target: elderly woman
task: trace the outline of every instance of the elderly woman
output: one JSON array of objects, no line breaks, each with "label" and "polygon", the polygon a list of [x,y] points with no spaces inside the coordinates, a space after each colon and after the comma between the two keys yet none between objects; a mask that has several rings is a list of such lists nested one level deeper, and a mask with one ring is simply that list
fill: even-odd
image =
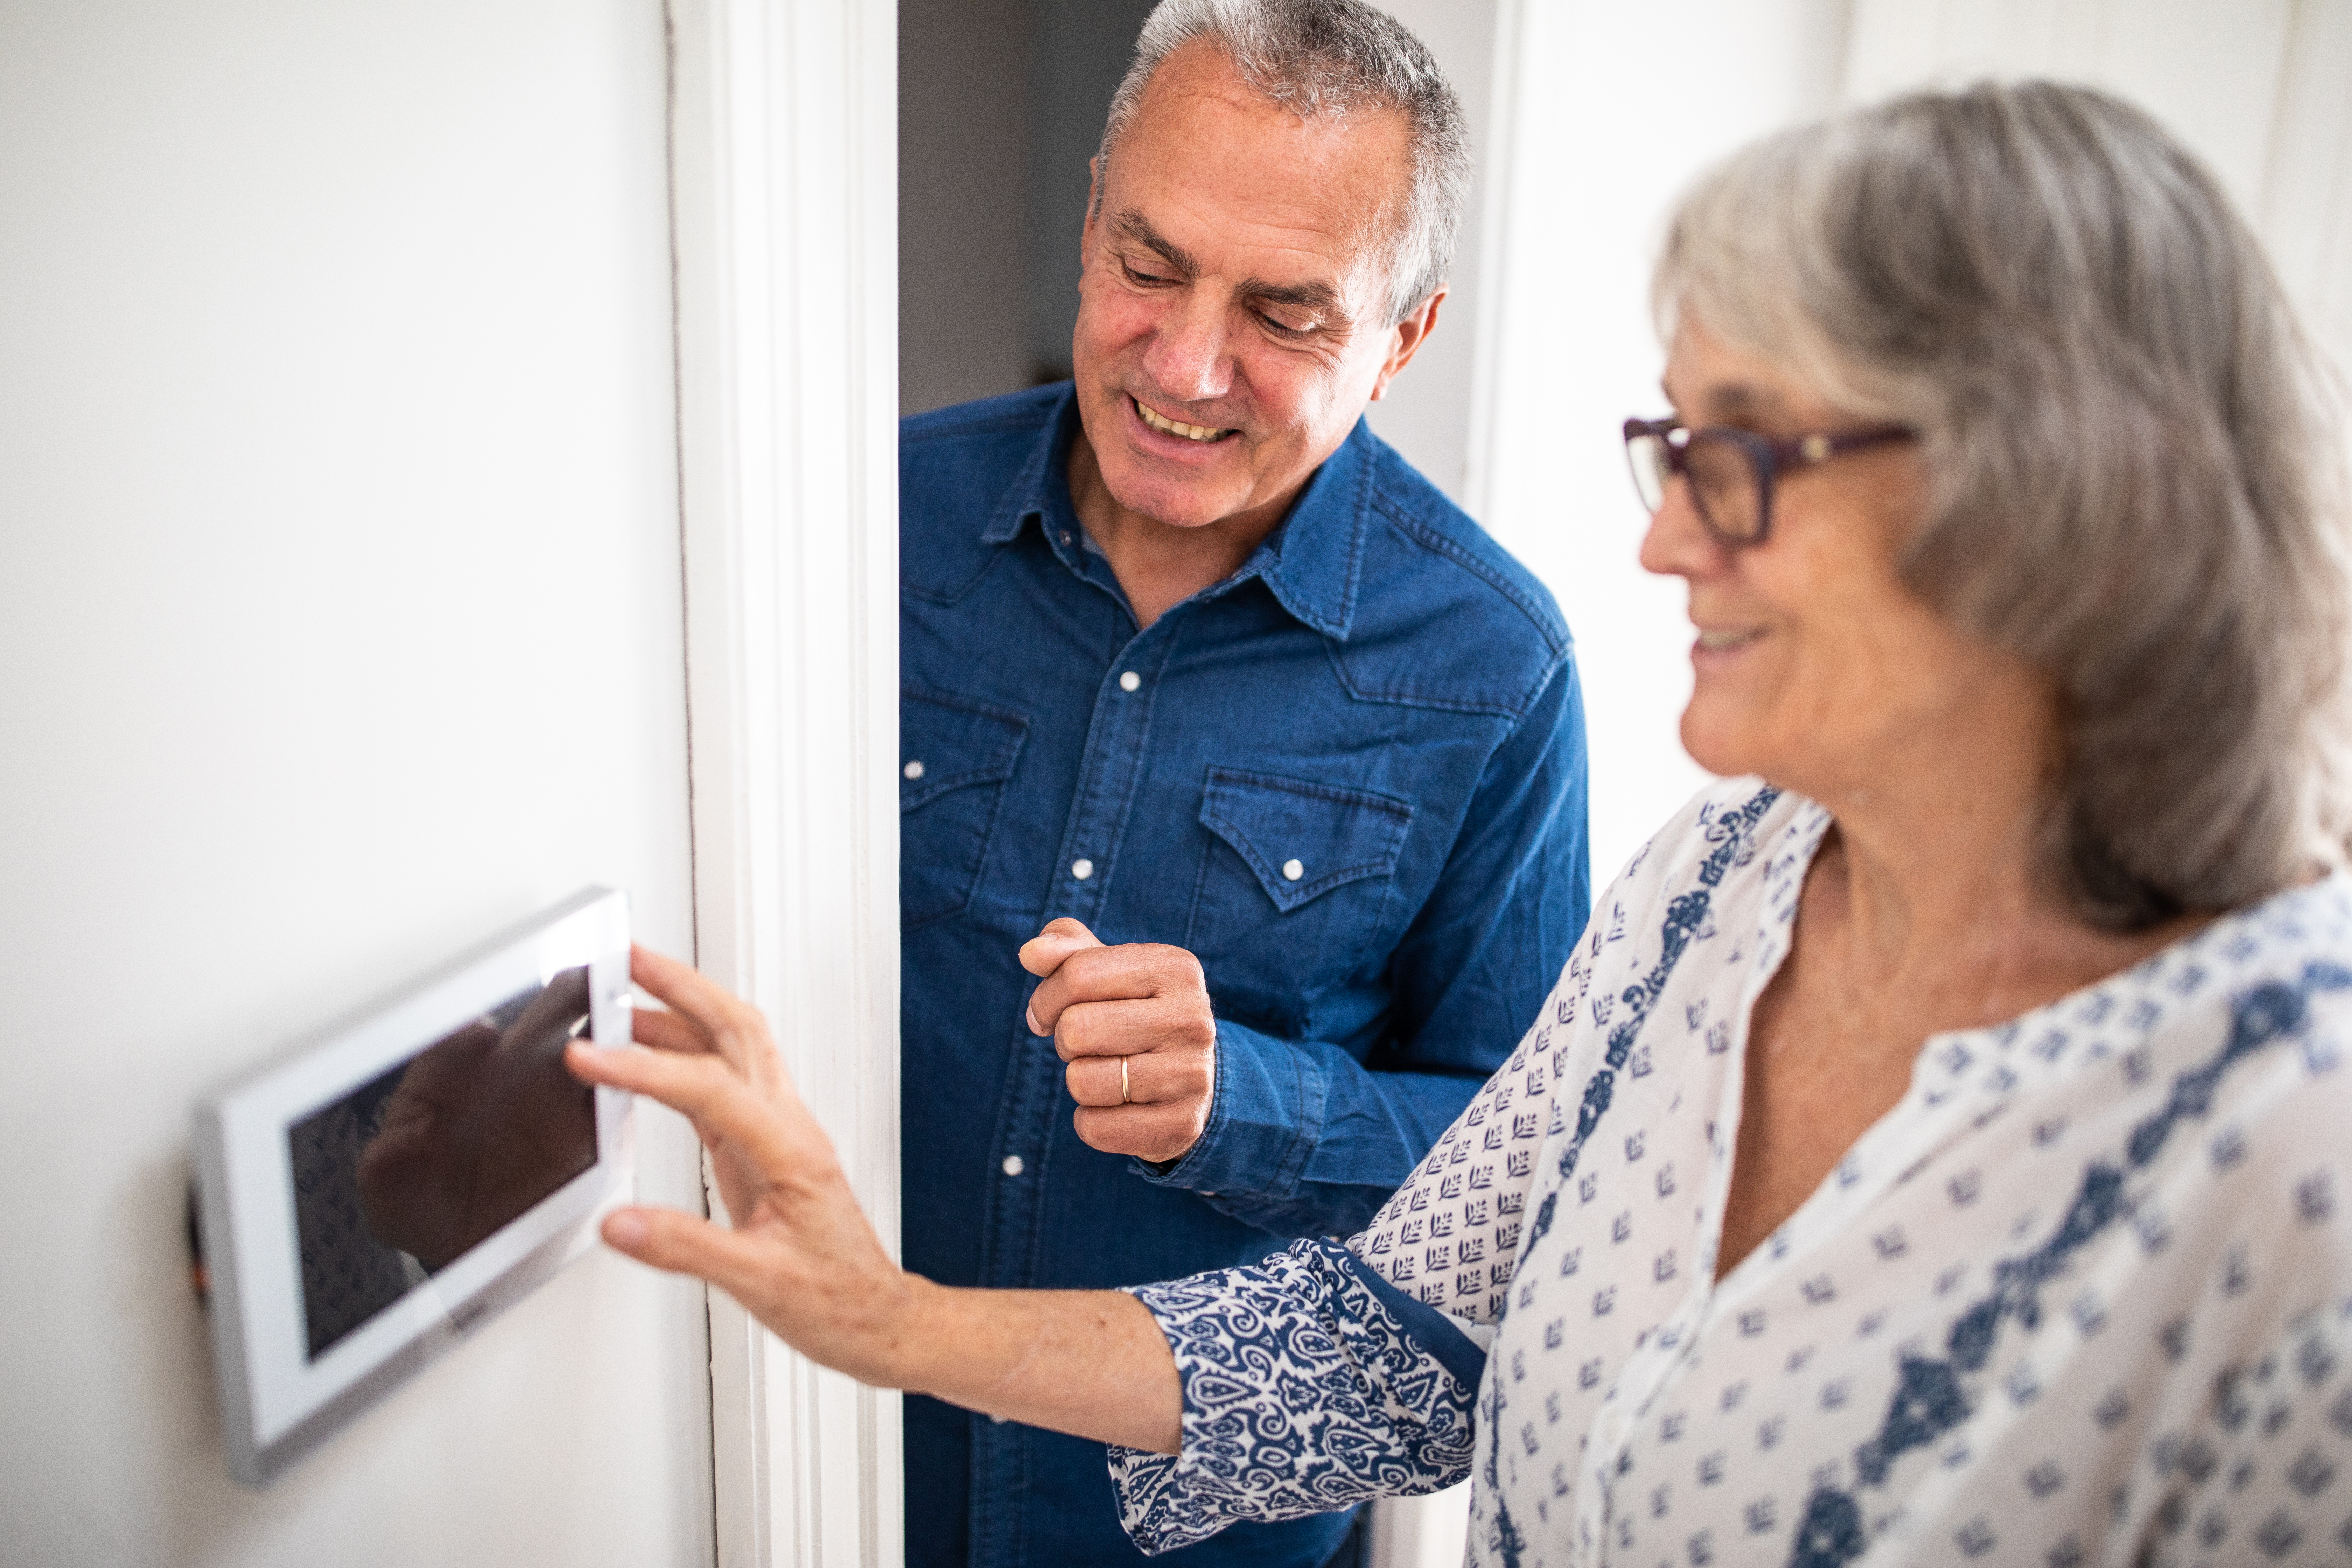
[{"label": "elderly woman", "polygon": [[[1738,155],[1682,203],[1657,276],[1673,416],[1626,426],[1653,518],[1642,560],[1688,583],[1696,679],[1682,737],[1720,783],[1672,818],[1600,900],[1588,935],[1517,1052],[1367,1230],[1232,1270],[1117,1293],[950,1292],[898,1272],[872,1237],[751,1012],[680,967],[645,956],[638,976],[676,1011],[640,1016],[648,1053],[574,1054],[581,1076],[652,1094],[698,1119],[737,1228],[632,1210],[606,1228],[621,1250],[718,1281],[792,1343],[859,1377],[1108,1442],[1129,1531],[1150,1550],[1196,1541],[1239,1519],[1284,1517],[1475,1478],[1471,1557],[1497,1564],[2337,1560],[2352,1540],[2352,885],[2337,872],[2328,748],[2348,627],[2319,423],[2297,337],[2262,257],[2208,176],[2144,116],[2093,92],[2035,86],[1913,98],[1770,140]],[[1032,942],[1037,1026],[1067,1033],[1092,1004],[1074,940]]]}]

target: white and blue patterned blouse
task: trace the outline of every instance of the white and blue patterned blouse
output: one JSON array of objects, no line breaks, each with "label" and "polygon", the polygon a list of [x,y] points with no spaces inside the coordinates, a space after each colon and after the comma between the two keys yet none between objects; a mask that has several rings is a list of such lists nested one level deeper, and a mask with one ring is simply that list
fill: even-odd
[{"label": "white and blue patterned blouse", "polygon": [[1139,1289],[1174,1348],[1184,1393],[1180,1456],[1112,1450],[1124,1523],[1147,1552],[1194,1542],[1241,1519],[1280,1519],[1475,1479],[1469,1562],[1517,1565],[2318,1563],[2352,1559],[2352,880],[2340,873],[2231,915],[2118,974],[2000,1026],[1936,1035],[1920,1052],[1908,1091],[1777,1232],[1717,1281],[1714,1258],[1732,1168],[1750,1008],[1784,956],[1804,874],[1830,821],[1822,807],[1746,780],[1717,784],[1674,819],[1608,891],[1536,1027],[1369,1227],[1347,1242],[1303,1242],[1261,1264]]}]

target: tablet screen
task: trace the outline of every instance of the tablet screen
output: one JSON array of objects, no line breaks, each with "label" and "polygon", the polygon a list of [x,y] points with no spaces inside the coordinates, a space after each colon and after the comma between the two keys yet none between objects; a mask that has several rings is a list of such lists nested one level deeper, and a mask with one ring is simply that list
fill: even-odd
[{"label": "tablet screen", "polygon": [[589,1022],[589,975],[582,966],[525,990],[413,1055],[357,1089],[292,1124],[289,1130],[309,1356],[313,1359],[593,1164],[597,1152],[593,1091],[563,1068],[562,1050]]}]

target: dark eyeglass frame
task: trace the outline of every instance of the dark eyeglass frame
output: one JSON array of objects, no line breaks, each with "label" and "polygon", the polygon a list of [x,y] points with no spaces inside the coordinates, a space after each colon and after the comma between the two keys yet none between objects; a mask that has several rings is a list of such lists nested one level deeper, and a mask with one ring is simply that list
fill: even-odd
[{"label": "dark eyeglass frame", "polygon": [[1729,550],[1762,544],[1769,535],[1774,486],[1781,473],[1818,467],[1846,452],[1917,438],[1917,432],[1907,426],[1885,425],[1843,433],[1813,433],[1779,440],[1750,430],[1724,426],[1691,428],[1675,417],[1656,420],[1627,418],[1622,434],[1637,492],[1648,506],[1635,442],[1644,439],[1656,439],[1670,476],[1689,479],[1688,447],[1698,442],[1721,442],[1738,447],[1748,455],[1757,485],[1757,526],[1752,535],[1729,532],[1709,515],[1696,486],[1692,487],[1693,509],[1712,538]]}]

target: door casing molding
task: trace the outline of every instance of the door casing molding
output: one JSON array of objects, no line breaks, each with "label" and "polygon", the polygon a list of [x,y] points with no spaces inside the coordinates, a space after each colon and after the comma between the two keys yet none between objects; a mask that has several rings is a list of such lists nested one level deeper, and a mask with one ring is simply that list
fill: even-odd
[{"label": "door casing molding", "polygon": [[[831,1134],[861,1201],[894,1255],[898,1237],[898,1018],[897,753],[896,17],[890,0],[668,0],[679,440],[698,966],[766,1013],[799,1089]],[[898,1396],[814,1367],[716,1289],[709,1293],[718,1562],[724,1568],[894,1567],[903,1560]]]}]

